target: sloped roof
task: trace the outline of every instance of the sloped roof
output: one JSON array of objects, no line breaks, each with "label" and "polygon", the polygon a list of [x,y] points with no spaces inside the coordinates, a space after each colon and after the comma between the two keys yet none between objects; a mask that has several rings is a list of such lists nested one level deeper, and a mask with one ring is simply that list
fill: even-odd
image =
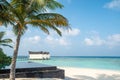
[{"label": "sloped roof", "polygon": [[42,52],[44,51],[37,52],[29,51],[29,54],[49,54],[49,52]]}]

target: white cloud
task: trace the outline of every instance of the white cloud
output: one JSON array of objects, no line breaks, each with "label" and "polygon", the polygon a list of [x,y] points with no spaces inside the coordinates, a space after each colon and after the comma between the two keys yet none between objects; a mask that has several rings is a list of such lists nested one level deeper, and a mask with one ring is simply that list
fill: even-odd
[{"label": "white cloud", "polygon": [[86,45],[91,45],[89,46],[93,45],[93,41],[91,39],[87,38],[86,37],[84,41]]},{"label": "white cloud", "polygon": [[120,34],[115,34],[108,37],[108,39],[112,41],[119,42],[120,42]]},{"label": "white cloud", "polygon": [[59,45],[65,46],[69,45],[69,43],[66,38],[60,37],[62,38],[56,38],[51,36],[47,36],[45,39],[45,43],[46,42],[49,44],[54,45],[52,46]]},{"label": "white cloud", "polygon": [[114,9],[120,9],[120,0],[112,0],[112,1],[104,5],[105,8]]},{"label": "white cloud", "polygon": [[59,46],[59,45],[63,46],[67,46],[71,44],[71,41],[70,43],[69,38],[77,36],[80,34],[80,30],[76,28],[71,29],[73,30],[69,30],[59,29],[62,33],[62,37],[56,36],[55,32],[51,32],[51,34],[45,38],[45,42],[49,44],[51,44],[55,46]]},{"label": "white cloud", "polygon": [[64,37],[65,36],[76,36],[80,34],[80,30],[76,28],[72,28],[72,30],[66,30],[60,29]]},{"label": "white cloud", "polygon": [[109,47],[120,46],[120,34],[116,34],[108,36],[107,41],[107,43],[106,43]]},{"label": "white cloud", "polygon": [[69,43],[65,38],[60,38],[59,41],[60,45],[66,46],[70,44]]},{"label": "white cloud", "polygon": [[107,46],[111,48],[113,47],[120,46],[120,34],[112,34],[114,35],[110,35],[106,37],[106,39],[99,38],[101,37],[99,35],[90,37],[88,39],[88,37],[84,39],[84,41],[85,45],[90,46]]},{"label": "white cloud", "polygon": [[86,45],[91,46],[100,46],[104,44],[106,42],[103,40],[98,36],[95,36],[90,38],[85,38],[85,40],[84,41]]},{"label": "white cloud", "polygon": [[[60,28],[58,29],[61,31],[62,35],[62,37],[72,37],[80,35],[80,29],[76,28],[68,29],[68,30]],[[56,34],[56,32],[52,30],[50,30],[50,35],[53,36],[58,36],[58,34]]]},{"label": "white cloud", "polygon": [[30,44],[32,43],[35,44],[39,43],[41,39],[39,35],[38,37],[37,35],[33,37],[30,37],[26,38],[28,37],[24,38],[24,42],[26,42]]},{"label": "white cloud", "polygon": [[76,36],[80,34],[80,30],[75,28],[71,30],[67,33],[69,34],[66,33],[66,35],[72,36]]},{"label": "white cloud", "polygon": [[56,38],[55,40],[52,36],[48,36],[45,38],[45,42],[49,43],[50,44],[54,44],[52,43],[56,42]]}]

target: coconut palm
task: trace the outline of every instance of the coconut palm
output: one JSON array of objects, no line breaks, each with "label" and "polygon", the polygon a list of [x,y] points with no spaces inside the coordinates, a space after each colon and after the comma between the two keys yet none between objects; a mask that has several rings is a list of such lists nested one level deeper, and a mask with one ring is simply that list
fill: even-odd
[{"label": "coconut palm", "polygon": [[7,39],[3,39],[3,38],[5,34],[5,32],[0,32],[0,49],[2,45],[3,46],[7,46],[11,48],[12,48],[12,46],[8,44],[13,42],[12,41],[12,40],[8,38]]},{"label": "coconut palm", "polygon": [[[10,76],[10,80],[15,80],[15,74],[16,60],[18,53],[19,48],[20,40],[23,34],[24,34],[28,27],[32,27],[39,28],[46,33],[49,34],[49,29],[52,29],[57,32],[60,36],[62,35],[60,30],[58,29],[61,28],[68,29],[69,27],[68,28],[68,23],[67,19],[63,16],[57,13],[51,13],[51,12],[49,13],[46,11],[51,10],[55,10],[57,8],[63,8],[63,5],[62,5],[58,2],[55,0],[8,0],[10,1],[5,0],[1,0],[0,3],[0,8],[4,10],[0,10],[0,17],[1,16],[0,18],[0,22],[4,25],[7,26],[9,24],[13,25],[13,32],[15,33],[16,37],[16,44],[14,50],[11,66]],[[4,15],[4,16],[2,16],[2,15]]]}]

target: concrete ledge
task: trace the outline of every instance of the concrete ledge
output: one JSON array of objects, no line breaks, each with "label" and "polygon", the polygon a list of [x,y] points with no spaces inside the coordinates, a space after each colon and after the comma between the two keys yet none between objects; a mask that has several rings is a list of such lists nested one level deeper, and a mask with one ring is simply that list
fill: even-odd
[{"label": "concrete ledge", "polygon": [[[37,67],[36,67],[32,65],[32,67],[29,66],[28,68],[22,67],[23,68],[18,67],[20,68],[16,68],[16,78],[57,78],[64,79],[65,75],[64,74],[64,70],[60,69],[56,69],[58,68],[55,66],[51,66],[45,65],[47,66],[40,64],[39,64],[37,65],[36,65]],[[0,70],[0,78],[9,78],[10,69],[8,68],[9,69],[4,69]],[[32,64],[32,63],[26,63],[27,64]],[[33,63],[34,64],[36,64],[38,63]],[[38,66],[39,65],[40,65],[39,68]],[[25,64],[24,62],[23,64]]]},{"label": "concrete ledge", "polygon": [[[64,70],[58,69],[54,70],[51,70],[39,71],[23,72],[17,72],[16,74],[16,78],[57,78],[64,79],[65,75],[64,77]],[[9,73],[3,73],[5,74],[0,74],[0,78],[9,78]]]}]

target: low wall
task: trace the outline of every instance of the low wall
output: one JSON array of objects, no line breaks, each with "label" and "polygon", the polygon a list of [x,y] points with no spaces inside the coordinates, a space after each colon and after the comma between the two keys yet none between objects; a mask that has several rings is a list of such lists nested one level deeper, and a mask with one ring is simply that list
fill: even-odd
[{"label": "low wall", "polygon": [[[38,71],[24,72],[16,72],[16,78],[57,78],[64,79],[65,78],[64,74],[64,70],[58,69],[54,70],[50,70],[42,71]],[[0,78],[9,78],[9,73],[3,73],[5,74],[0,74]]]},{"label": "low wall", "polygon": [[[65,75],[64,77],[64,70],[60,69],[59,70],[56,66],[52,66],[41,64],[30,62],[32,63],[24,62],[19,62],[18,64],[17,62],[16,69],[16,75],[15,73],[17,79],[18,78],[59,78],[64,79]],[[9,78],[10,70],[9,66],[8,68],[0,70],[0,78]],[[19,67],[18,65],[19,63]]]}]

